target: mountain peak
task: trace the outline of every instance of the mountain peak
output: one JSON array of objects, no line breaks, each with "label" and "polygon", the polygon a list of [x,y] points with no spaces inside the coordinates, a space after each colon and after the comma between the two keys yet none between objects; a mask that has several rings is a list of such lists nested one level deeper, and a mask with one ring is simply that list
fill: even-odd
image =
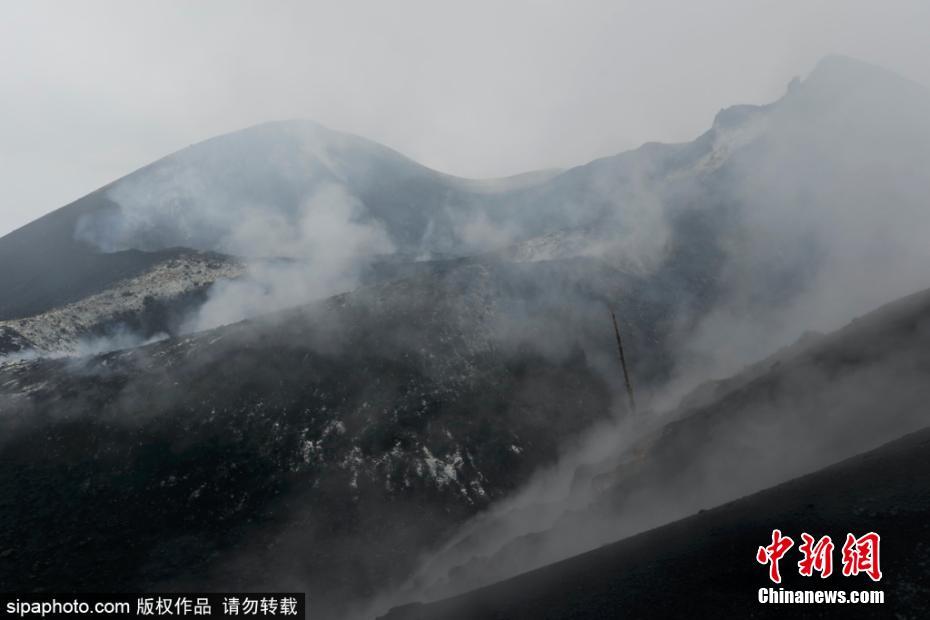
[{"label": "mountain peak", "polygon": [[913,90],[917,89],[924,90],[922,86],[894,72],[874,64],[839,54],[830,54],[820,60],[802,84],[805,89],[825,90],[829,89],[835,92],[861,91],[864,87],[877,92],[902,89]]},{"label": "mountain peak", "polygon": [[824,56],[817,62],[812,73],[821,72],[860,72],[865,73],[878,71],[888,73],[890,72],[872,63],[849,56],[841,54],[832,53]]}]

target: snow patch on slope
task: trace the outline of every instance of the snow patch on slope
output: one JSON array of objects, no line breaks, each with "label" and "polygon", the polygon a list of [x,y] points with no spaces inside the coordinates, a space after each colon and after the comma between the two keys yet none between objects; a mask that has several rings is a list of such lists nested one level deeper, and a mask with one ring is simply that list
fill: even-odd
[{"label": "snow patch on slope", "polygon": [[[121,281],[103,292],[31,317],[0,322],[0,359],[14,355],[18,357],[102,352],[93,337],[94,329],[118,320],[121,316],[142,311],[147,303],[168,300],[198,288],[208,286],[219,280],[240,277],[244,271],[244,265],[231,259],[199,253],[171,259],[157,265],[141,275]],[[120,338],[118,334],[108,340],[116,346],[104,347],[111,349],[138,344],[138,338]]]}]

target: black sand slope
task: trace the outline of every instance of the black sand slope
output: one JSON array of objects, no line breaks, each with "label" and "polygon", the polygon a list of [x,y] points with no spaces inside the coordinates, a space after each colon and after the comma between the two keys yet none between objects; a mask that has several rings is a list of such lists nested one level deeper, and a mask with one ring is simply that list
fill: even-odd
[{"label": "black sand slope", "polygon": [[[930,429],[925,429],[866,453],[798,479],[573,558],[461,596],[426,605],[415,604],[397,608],[387,615],[388,620],[509,618],[930,618]],[[834,574],[828,578],[798,576],[796,565],[801,532],[818,536],[830,534],[835,542],[844,540],[847,531],[860,535],[873,530],[881,535],[880,560],[884,578],[876,584],[864,575],[842,577],[840,542],[834,552]],[[881,589],[885,591],[885,604],[764,604],[757,602],[759,588],[770,587],[766,568],[755,561],[755,549],[770,542],[772,529],[777,527],[796,541],[781,563],[782,588],[796,590],[816,589],[854,591]]]},{"label": "black sand slope", "polygon": [[55,211],[1,238],[0,245],[0,321],[31,316],[100,292],[122,279],[134,277],[163,261],[176,257],[184,250],[174,249],[146,252],[133,249],[105,254],[74,238],[74,229],[81,217],[89,214],[110,211],[118,207],[107,198],[103,188],[61,209]]}]

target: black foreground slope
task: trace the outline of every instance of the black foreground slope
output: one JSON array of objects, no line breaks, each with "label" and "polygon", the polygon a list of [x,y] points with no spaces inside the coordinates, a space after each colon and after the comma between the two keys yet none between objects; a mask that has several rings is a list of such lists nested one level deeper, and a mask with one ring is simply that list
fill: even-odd
[{"label": "black foreground slope", "polygon": [[[890,303],[828,335],[809,338],[730,379],[706,388],[671,415],[671,421],[654,431],[641,435],[631,446],[606,461],[577,467],[571,493],[557,503],[532,497],[512,511],[492,512],[453,544],[446,547],[421,568],[405,588],[389,597],[389,607],[411,601],[439,600],[503,580],[567,558],[823,468],[930,425],[930,291],[924,291]],[[526,529],[527,513],[551,515]]]},{"label": "black foreground slope", "polygon": [[[639,618],[927,618],[930,611],[930,429],[922,430],[868,453],[736,501],[561,562],[457,597],[427,605],[416,604],[398,608],[383,617],[387,620],[415,620]],[[801,532],[808,532],[817,537],[830,534],[835,542],[844,540],[847,531],[861,535],[871,531],[880,533],[882,580],[876,584],[865,575],[842,577],[839,542],[834,552],[834,574],[828,579],[799,577],[796,565]],[[780,564],[784,589],[885,590],[884,605],[835,605],[759,604],[758,589],[772,586],[766,568],[754,561],[757,547],[769,544],[774,527],[795,539],[795,545]]]}]

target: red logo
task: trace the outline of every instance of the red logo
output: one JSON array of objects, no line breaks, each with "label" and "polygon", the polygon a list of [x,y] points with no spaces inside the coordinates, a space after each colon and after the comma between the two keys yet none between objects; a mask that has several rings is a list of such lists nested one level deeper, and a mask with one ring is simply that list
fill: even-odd
[{"label": "red logo", "polygon": [[821,578],[829,577],[833,571],[833,563],[832,556],[834,545],[830,536],[824,536],[814,543],[814,537],[807,533],[801,533],[803,543],[799,546],[799,550],[804,556],[798,563],[800,576],[811,576],[815,570],[820,573]]},{"label": "red logo", "polygon": [[[882,577],[879,554],[880,548],[880,536],[876,533],[870,532],[858,538],[852,533],[847,534],[845,543],[842,548],[842,576],[853,576],[864,573],[877,583]],[[835,546],[830,536],[823,536],[818,539],[806,532],[801,534],[802,543],[797,547],[802,557],[797,563],[800,575],[809,577],[818,572],[821,578],[828,578],[833,572],[833,553]],[[794,545],[794,540],[788,536],[783,536],[781,530],[774,528],[770,545],[758,547],[756,558],[758,563],[769,566],[769,579],[775,583],[782,583],[779,562]]]},{"label": "red logo", "polygon": [[880,536],[876,533],[870,532],[857,539],[852,533],[847,534],[846,541],[842,549],[843,575],[848,576],[857,575],[861,572],[865,573],[874,581],[878,581],[883,577],[880,568],[879,554]]},{"label": "red logo", "polygon": [[772,534],[772,543],[768,546],[758,548],[756,559],[761,565],[770,564],[769,571],[769,575],[771,580],[776,583],[781,583],[781,576],[779,570],[779,561],[794,544],[793,540],[789,537],[782,537],[781,530],[775,529]]}]

